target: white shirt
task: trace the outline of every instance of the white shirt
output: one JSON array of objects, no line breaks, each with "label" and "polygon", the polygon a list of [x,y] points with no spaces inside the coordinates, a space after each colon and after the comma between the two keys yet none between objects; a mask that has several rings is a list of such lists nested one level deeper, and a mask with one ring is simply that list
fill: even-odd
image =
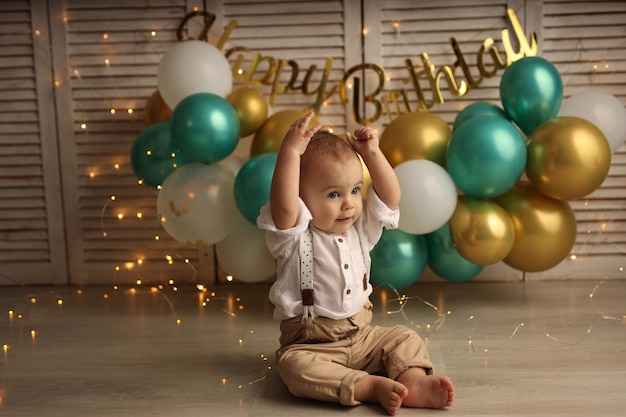
[{"label": "white shirt", "polygon": [[349,230],[341,234],[327,233],[316,228],[309,223],[313,217],[303,201],[299,199],[297,224],[291,229],[277,229],[273,221],[269,203],[262,207],[257,222],[258,227],[266,230],[266,243],[271,253],[277,260],[277,281],[272,285],[269,295],[270,301],[275,305],[274,316],[275,320],[284,320],[303,314],[303,308],[300,284],[300,237],[308,227],[311,232],[313,243],[313,269],[314,309],[316,315],[336,319],[346,318],[354,315],[362,309],[372,291],[372,287],[369,282],[370,260],[369,253],[381,237],[383,227],[390,229],[397,228],[399,217],[399,209],[391,210],[383,203],[370,185],[361,215]]}]

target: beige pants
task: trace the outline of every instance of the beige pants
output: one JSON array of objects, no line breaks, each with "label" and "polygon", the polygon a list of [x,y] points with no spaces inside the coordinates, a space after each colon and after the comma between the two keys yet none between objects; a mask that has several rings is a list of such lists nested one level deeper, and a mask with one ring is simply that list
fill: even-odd
[{"label": "beige pants", "polygon": [[340,403],[346,405],[356,405],[360,403],[354,399],[354,386],[357,381],[368,374],[385,371],[390,378],[395,379],[408,368],[415,367],[423,368],[430,374],[434,373],[425,344],[417,333],[404,326],[387,327],[371,326],[372,306],[369,302],[360,313],[347,319],[337,320],[321,317],[317,318],[306,325],[301,323],[301,317],[281,321],[281,347],[277,353],[278,369],[283,380],[293,395],[300,397]]}]

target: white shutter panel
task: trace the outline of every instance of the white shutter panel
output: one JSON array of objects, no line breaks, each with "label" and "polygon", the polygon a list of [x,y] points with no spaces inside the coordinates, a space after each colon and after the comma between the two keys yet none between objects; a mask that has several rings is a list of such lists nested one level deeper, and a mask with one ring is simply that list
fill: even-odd
[{"label": "white shutter panel", "polygon": [[[381,44],[384,66],[390,79],[387,90],[407,89],[411,111],[418,111],[417,97],[410,83],[405,83],[409,75],[405,62],[408,57],[418,72],[423,68],[420,53],[426,53],[431,63],[438,69],[444,66],[452,67],[457,60],[449,38],[455,38],[475,79],[479,79],[476,56],[484,40],[489,37],[493,38],[501,51],[501,30],[507,28],[506,10],[508,6],[506,0],[480,1],[465,1],[449,0],[434,2],[426,2],[405,0],[381,1],[381,21],[382,33]],[[478,87],[471,90],[467,95],[461,97],[453,96],[445,79],[441,80],[440,85],[445,103],[435,105],[428,110],[452,125],[459,111],[469,104],[476,101],[487,101],[499,105],[499,82],[502,70],[495,77],[484,78]],[[423,75],[420,80],[420,85],[427,99],[432,100],[432,90]],[[466,78],[458,67],[454,73],[459,81]],[[389,123],[389,118],[385,117],[385,124]]]},{"label": "white shutter panel", "polygon": [[130,150],[135,138],[145,128],[143,110],[147,100],[157,89],[156,75],[161,56],[176,42],[176,28],[188,11],[184,0],[159,0],[144,2],[75,0],[66,2],[64,11],[57,6],[56,13],[64,18],[62,39],[56,39],[57,53],[64,58],[57,69],[69,78],[65,95],[59,94],[57,106],[66,110],[60,122],[64,147],[64,177],[68,185],[65,195],[68,221],[72,282],[77,284],[92,283],[133,283],[138,280],[147,283],[161,283],[173,279],[177,284],[195,280],[199,262],[212,258],[212,252],[198,254],[196,248],[177,242],[163,229],[157,216],[156,206],[157,190],[144,185],[139,185],[130,165]]},{"label": "white shutter panel", "polygon": [[[626,105],[626,1],[604,1],[598,2],[570,1],[565,4],[561,1],[545,0],[543,4],[543,56],[556,66],[563,80],[565,98],[583,91],[602,91],[610,93]],[[572,252],[577,258],[567,260],[555,268],[532,277],[556,279],[613,277],[619,274],[624,265],[626,245],[626,146],[622,146],[612,157],[612,163],[608,176],[600,188],[585,198],[571,202],[578,221],[578,238]]]},{"label": "white shutter panel", "polygon": [[[538,34],[539,54],[557,66],[563,80],[565,97],[587,90],[604,90],[626,103],[626,51],[624,25],[626,18],[626,3],[618,1],[599,2],[547,0],[543,2],[495,1],[467,1],[448,0],[435,3],[396,0],[381,2],[382,54],[384,65],[391,79],[389,89],[408,89],[402,80],[406,78],[405,58],[410,57],[416,66],[420,63],[419,54],[425,51],[435,66],[452,65],[456,60],[448,38],[453,37],[458,41],[473,74],[478,75],[475,55],[484,39],[491,37],[502,52],[501,31],[509,26],[506,17],[506,8],[514,8],[528,37],[533,30]],[[626,147],[622,147],[614,156],[609,176],[601,187],[587,198],[571,202],[578,222],[578,238],[572,253],[578,258],[565,260],[557,266],[545,272],[525,275],[530,279],[556,279],[585,278],[616,275],[623,264],[626,241],[626,216],[623,202],[626,195],[626,152]],[[451,124],[460,110],[474,101],[488,101],[501,106],[499,94],[499,84],[503,70],[494,77],[483,79],[482,84],[461,98],[451,94],[445,81],[441,83],[445,103],[432,106],[430,110]],[[520,279],[522,274],[500,263],[485,269],[478,279]],[[417,109],[416,94],[410,93],[412,111]],[[460,69],[455,69],[458,79],[465,79]],[[431,91],[424,79],[423,88],[427,95]]]},{"label": "white shutter panel", "polygon": [[[381,40],[382,62],[390,80],[386,87],[387,90],[407,90],[411,111],[418,111],[417,95],[410,83],[405,82],[409,75],[405,59],[410,59],[416,72],[424,68],[419,54],[426,53],[431,64],[435,65],[436,70],[445,66],[452,68],[457,59],[449,38],[455,39],[475,80],[480,78],[476,56],[485,38],[493,38],[499,51],[503,51],[501,43],[501,33],[508,25],[506,10],[510,5],[506,0],[492,1],[475,0],[471,1],[447,0],[434,3],[405,0],[381,1]],[[478,86],[472,89],[464,96],[453,96],[446,80],[442,78],[440,86],[444,102],[440,104],[434,104],[428,110],[452,125],[457,114],[468,105],[477,101],[486,101],[501,106],[499,95],[499,82],[503,71],[499,70],[495,76],[483,78]],[[486,266],[475,280],[520,280],[523,274],[501,263],[493,265]],[[420,79],[420,86],[427,101],[433,101],[433,92],[423,75]],[[421,281],[441,280],[427,267]],[[466,79],[459,67],[453,72],[459,82]],[[383,122],[385,126],[399,114],[393,112],[391,118],[385,115]],[[492,68],[491,62],[487,60],[488,68]],[[407,111],[401,106],[402,112]]]},{"label": "white shutter panel", "polygon": [[53,84],[50,65],[49,32],[46,9],[37,2],[19,1],[2,1],[0,17],[0,285],[31,284],[62,284],[68,282],[67,277],[59,176],[54,109],[47,106],[52,100]]},{"label": "white shutter panel", "polygon": [[[317,68],[309,84],[309,90],[316,90],[320,83],[321,73],[328,57],[333,60],[327,88],[340,83],[346,63],[346,54],[350,52],[358,55],[359,51],[355,49],[351,50],[344,46],[347,34],[344,26],[349,18],[359,20],[360,16],[344,16],[344,0],[330,0],[313,2],[300,0],[290,1],[257,1],[244,4],[237,1],[226,0],[222,3],[216,26],[223,28],[232,20],[236,20],[238,25],[232,32],[224,49],[225,51],[234,46],[244,46],[251,51],[243,53],[234,53],[228,58],[233,65],[240,54],[244,57],[243,69],[248,69],[255,54],[259,53],[264,57],[271,57],[277,60],[293,60],[297,62],[299,69],[296,85],[300,86],[309,68],[314,64]],[[320,109],[319,122],[342,133],[346,124],[344,107],[335,96]],[[302,110],[314,104],[316,95],[306,96],[300,91],[277,95],[271,113],[283,110]],[[261,63],[253,78],[259,81],[266,73],[268,67],[267,63]],[[281,86],[286,85],[292,75],[290,67],[286,67],[280,77]],[[266,85],[255,85],[256,88],[270,98],[271,87]],[[241,84],[241,80],[235,80],[234,89]]]}]

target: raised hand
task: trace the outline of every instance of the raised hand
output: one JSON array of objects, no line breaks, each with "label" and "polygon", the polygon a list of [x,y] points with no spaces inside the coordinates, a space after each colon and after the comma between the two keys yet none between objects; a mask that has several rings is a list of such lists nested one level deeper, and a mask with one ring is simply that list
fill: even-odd
[{"label": "raised hand", "polygon": [[281,147],[295,151],[300,155],[302,155],[306,149],[313,135],[322,127],[319,125],[309,128],[308,127],[314,115],[314,112],[309,112],[307,115],[295,121],[288,130],[283,140]]},{"label": "raised hand", "polygon": [[362,156],[377,151],[379,148],[379,137],[373,128],[365,126],[361,126],[355,130],[353,135],[346,131],[346,136],[349,144]]}]

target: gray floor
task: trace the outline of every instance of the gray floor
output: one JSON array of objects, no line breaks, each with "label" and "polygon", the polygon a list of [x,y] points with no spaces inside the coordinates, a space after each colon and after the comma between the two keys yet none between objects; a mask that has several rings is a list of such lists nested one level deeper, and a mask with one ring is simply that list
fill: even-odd
[{"label": "gray floor", "polygon": [[[364,405],[352,408],[292,398],[273,369],[278,333],[266,296],[268,288],[265,284],[232,285],[218,286],[203,294],[191,286],[175,292],[169,287],[156,291],[145,285],[136,288],[72,287],[0,287],[0,348],[1,371],[0,380],[0,416],[130,416],[369,416],[386,415],[377,405]],[[626,416],[626,281],[590,281],[539,283],[419,283],[401,292],[408,297],[400,305],[394,292],[377,290],[372,299],[376,306],[375,321],[381,325],[401,323],[414,327],[426,340],[438,373],[448,375],[456,385],[456,404],[445,410],[401,410],[397,415],[496,416]]]}]

